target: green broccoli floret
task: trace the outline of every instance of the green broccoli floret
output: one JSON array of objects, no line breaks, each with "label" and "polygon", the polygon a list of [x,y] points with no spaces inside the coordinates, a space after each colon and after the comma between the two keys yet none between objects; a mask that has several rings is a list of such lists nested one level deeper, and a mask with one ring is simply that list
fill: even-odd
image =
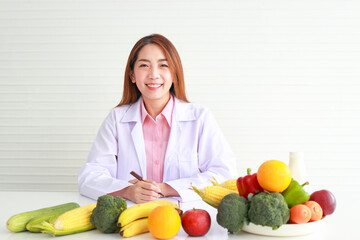
[{"label": "green broccoli floret", "polygon": [[269,193],[263,192],[253,196],[250,200],[250,205],[248,213],[248,217],[250,221],[255,224],[265,226],[271,226],[274,230],[278,228],[282,225],[287,223],[289,219],[290,215],[290,211],[286,202],[284,198],[280,193],[273,192]]},{"label": "green broccoli floret", "polygon": [[94,209],[90,218],[91,223],[95,225],[98,230],[104,233],[111,233],[120,231],[118,225],[117,227],[117,222],[120,214],[127,208],[127,203],[123,198],[119,197],[115,197],[108,195],[103,195],[98,198],[96,207]]},{"label": "green broccoli floret", "polygon": [[217,208],[218,212],[216,217],[218,224],[225,228],[227,228],[229,233],[239,232],[242,228],[245,222],[247,222],[247,214],[249,206],[248,201],[244,197],[240,196],[236,193],[232,193],[225,196],[220,203]]}]

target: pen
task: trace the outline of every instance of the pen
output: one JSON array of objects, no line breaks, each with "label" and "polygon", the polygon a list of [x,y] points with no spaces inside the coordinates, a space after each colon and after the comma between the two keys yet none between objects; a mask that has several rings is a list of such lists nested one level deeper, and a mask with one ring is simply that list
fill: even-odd
[{"label": "pen", "polygon": [[[131,171],[130,174],[140,181],[143,181],[143,178],[135,172],[133,171]],[[165,196],[160,192],[161,193],[157,193],[159,194],[163,197]]]}]

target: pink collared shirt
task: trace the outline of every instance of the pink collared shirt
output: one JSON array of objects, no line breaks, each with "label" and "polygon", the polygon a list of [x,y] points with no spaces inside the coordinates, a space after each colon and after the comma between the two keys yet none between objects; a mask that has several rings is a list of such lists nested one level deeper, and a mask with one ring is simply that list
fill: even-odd
[{"label": "pink collared shirt", "polygon": [[161,113],[157,116],[155,120],[150,116],[146,110],[145,106],[142,100],[141,105],[141,116],[145,147],[146,156],[147,172],[147,179],[160,183],[163,181],[163,177],[164,163],[165,155],[170,133],[172,117],[172,113],[174,105],[173,95],[169,101]]}]

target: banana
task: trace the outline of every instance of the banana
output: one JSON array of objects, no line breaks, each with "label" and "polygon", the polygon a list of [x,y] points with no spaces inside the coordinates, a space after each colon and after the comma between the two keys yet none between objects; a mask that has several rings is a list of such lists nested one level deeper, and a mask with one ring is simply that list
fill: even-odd
[{"label": "banana", "polygon": [[124,210],[119,216],[117,224],[120,228],[138,219],[148,217],[153,209],[157,207],[162,205],[166,205],[171,207],[178,208],[177,204],[171,201],[165,200],[156,200],[158,201],[153,201],[139,204],[135,205]]},{"label": "banana", "polygon": [[134,221],[126,225],[120,229],[120,235],[123,237],[130,237],[138,235],[144,233],[149,232],[148,225],[148,218],[146,217],[147,218],[142,218]]}]

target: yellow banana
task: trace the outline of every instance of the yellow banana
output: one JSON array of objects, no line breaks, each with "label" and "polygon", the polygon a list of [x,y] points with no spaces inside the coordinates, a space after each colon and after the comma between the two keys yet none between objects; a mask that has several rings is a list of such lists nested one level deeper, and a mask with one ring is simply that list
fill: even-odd
[{"label": "yellow banana", "polygon": [[138,235],[144,233],[149,232],[148,225],[148,218],[146,217],[147,218],[142,218],[134,221],[126,225],[120,229],[120,235],[123,237],[130,237]]},{"label": "yellow banana", "polygon": [[165,200],[156,200],[158,201],[154,201],[138,204],[137,204],[124,210],[119,216],[117,224],[120,228],[138,219],[148,217],[152,210],[157,207],[163,205],[172,206],[170,207],[178,208],[177,204],[171,201]]}]

